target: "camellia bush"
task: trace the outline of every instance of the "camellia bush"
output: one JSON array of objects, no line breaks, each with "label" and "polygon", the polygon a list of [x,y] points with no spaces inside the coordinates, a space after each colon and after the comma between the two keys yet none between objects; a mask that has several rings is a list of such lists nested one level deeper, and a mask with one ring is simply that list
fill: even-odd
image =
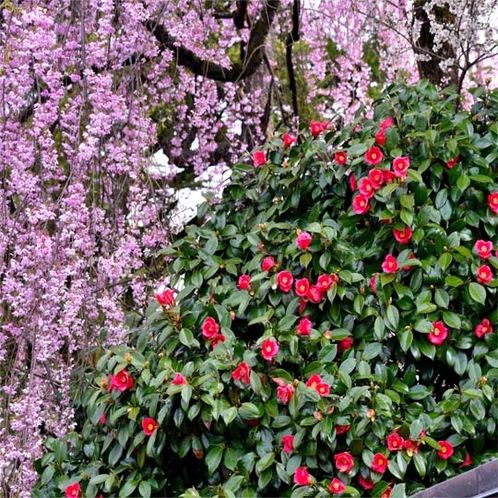
[{"label": "camellia bush", "polygon": [[168,285],[159,289],[143,326],[129,335],[129,343],[103,351],[75,400],[80,417],[78,430],[60,439],[48,438],[45,455],[36,463],[40,476],[34,496],[220,496],[328,496],[332,495],[402,497],[454,476],[497,456],[498,308],[497,304],[498,268],[498,94],[476,90],[471,111],[456,111],[459,97],[450,90],[441,92],[424,81],[416,87],[391,86],[376,104],[372,120],[361,116],[348,127],[337,131],[330,123],[316,122],[296,137],[284,133],[236,165],[221,202],[206,202],[199,211],[199,225],[187,225],[184,237],[162,251],[169,264]]}]

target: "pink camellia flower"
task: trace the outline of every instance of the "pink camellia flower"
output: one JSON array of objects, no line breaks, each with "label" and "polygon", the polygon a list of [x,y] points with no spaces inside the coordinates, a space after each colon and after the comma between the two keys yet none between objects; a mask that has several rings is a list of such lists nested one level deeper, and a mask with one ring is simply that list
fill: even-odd
[{"label": "pink camellia flower", "polygon": [[307,250],[312,240],[312,237],[309,233],[305,232],[300,232],[298,236],[295,241],[299,248],[305,251]]},{"label": "pink camellia flower", "polygon": [[207,339],[210,340],[214,339],[214,338],[218,333],[220,329],[219,325],[214,318],[210,317],[207,317],[203,323],[201,328],[203,336]]},{"label": "pink camellia flower", "polygon": [[293,448],[294,435],[286,435],[282,437],[283,451],[287,454],[288,454],[293,451],[294,447]]},{"label": "pink camellia flower", "polygon": [[397,451],[402,449],[404,444],[404,438],[398,434],[397,430],[396,430],[386,438],[387,446],[387,448],[391,451]]},{"label": "pink camellia flower", "polygon": [[170,289],[162,286],[155,291],[155,296],[159,304],[164,307],[170,307],[175,305],[175,290]]},{"label": "pink camellia flower", "polygon": [[143,430],[147,436],[151,435],[155,432],[158,427],[158,423],[152,418],[146,418],[142,420],[142,426]]},{"label": "pink camellia flower", "polygon": [[448,334],[448,330],[442,321],[432,322],[433,327],[433,331],[428,333],[428,339],[432,344],[440,346],[446,339]]},{"label": "pink camellia flower", "polygon": [[482,284],[486,284],[490,282],[492,280],[493,276],[491,269],[488,265],[483,265],[477,269],[477,278],[478,282]]},{"label": "pink camellia flower", "polygon": [[377,143],[377,144],[381,145],[381,146],[385,144],[386,140],[385,132],[382,130],[375,134],[375,139]]},{"label": "pink camellia flower", "polygon": [[262,271],[266,272],[276,266],[276,263],[273,257],[269,256],[268,256],[264,258],[262,262]]},{"label": "pink camellia flower", "polygon": [[369,490],[373,489],[374,485],[375,485],[372,480],[368,479],[366,479],[362,476],[360,475],[358,479],[359,483],[365,490]]},{"label": "pink camellia flower", "polygon": [[293,396],[294,392],[294,387],[289,384],[285,384],[287,385],[278,386],[277,389],[277,396],[280,401],[284,404],[288,404],[288,403]]},{"label": "pink camellia flower", "polygon": [[383,154],[381,150],[377,147],[373,145],[365,154],[365,159],[366,163],[373,166],[377,165],[381,162],[383,158]]},{"label": "pink camellia flower", "polygon": [[370,208],[368,200],[368,198],[364,195],[360,193],[353,198],[352,205],[353,210],[355,214],[363,214],[367,212],[368,212],[369,208]]},{"label": "pink camellia flower", "polygon": [[334,455],[335,464],[337,469],[339,472],[348,473],[351,471],[354,465],[354,459],[349,452],[345,452]]},{"label": "pink camellia flower", "polygon": [[334,274],[329,275],[323,274],[318,277],[316,286],[319,288],[322,293],[323,293],[327,292],[332,285],[333,283],[337,283],[339,279],[339,278]]},{"label": "pink camellia flower", "polygon": [[372,293],[376,294],[376,287],[377,273],[376,273],[371,276],[369,284],[372,292]]},{"label": "pink camellia flower", "polygon": [[401,230],[397,229],[393,229],[393,234],[395,238],[399,243],[404,244],[408,243],[412,236],[412,231],[410,227],[406,226]]},{"label": "pink camellia flower", "polygon": [[249,366],[246,362],[241,362],[234,371],[233,371],[231,376],[234,381],[238,380],[245,384],[249,384],[250,382],[250,372],[251,370]]},{"label": "pink camellia flower", "polygon": [[386,470],[388,465],[388,461],[386,457],[381,453],[376,453],[373,458],[372,462],[372,466],[371,469],[375,472],[380,473],[384,473]]},{"label": "pink camellia flower", "polygon": [[115,376],[109,375],[110,382],[108,388],[108,392],[110,392],[114,389],[118,390],[118,391],[122,392],[134,386],[134,381],[132,377],[128,373],[125,369],[120,370]]},{"label": "pink camellia flower", "polygon": [[238,282],[237,286],[239,290],[250,290],[251,288],[251,279],[250,275],[241,275],[238,280]]},{"label": "pink camellia flower", "polygon": [[467,452],[464,460],[460,466],[460,468],[472,465],[473,463],[469,452]]},{"label": "pink camellia flower", "polygon": [[389,254],[385,257],[384,263],[383,261],[382,266],[382,270],[386,273],[395,273],[398,271],[399,267],[396,259],[393,255]]},{"label": "pink camellia flower", "polygon": [[355,173],[351,173],[349,177],[349,182],[351,190],[354,191],[357,189],[357,183],[356,178],[354,174]]},{"label": "pink camellia flower", "polygon": [[104,412],[99,419],[99,423],[103,425],[105,425],[107,420],[106,413]]},{"label": "pink camellia flower", "polygon": [[211,342],[211,346],[213,350],[214,349],[216,345],[222,342],[225,342],[226,338],[226,337],[224,334],[220,333],[221,334],[217,334],[212,338]]},{"label": "pink camellia flower", "polygon": [[450,458],[453,455],[454,451],[453,446],[450,442],[446,441],[438,441],[438,443],[442,450],[438,450],[437,453],[440,458],[446,460]]},{"label": "pink camellia flower", "polygon": [[418,448],[419,444],[415,441],[408,439],[406,441],[405,439],[403,446],[409,457],[410,456],[414,456],[412,455],[418,453]]},{"label": "pink camellia flower", "polygon": [[333,478],[329,486],[329,491],[334,494],[340,494],[344,492],[345,488],[345,484],[340,480],[336,477],[334,478]]},{"label": "pink camellia flower", "polygon": [[295,292],[297,296],[302,297],[306,297],[310,287],[310,284],[308,279],[304,277],[304,278],[296,280],[295,285]]},{"label": "pink camellia flower", "polygon": [[311,334],[312,322],[309,320],[310,319],[306,317],[301,319],[297,327],[296,334],[302,336],[310,336]]},{"label": "pink camellia flower", "polygon": [[321,383],[322,383],[322,379],[320,375],[316,374],[312,374],[308,380],[305,385],[314,389],[316,389],[316,386]]},{"label": "pink camellia flower", "polygon": [[322,382],[318,384],[315,387],[316,392],[321,396],[326,396],[330,394],[330,386],[327,384]]},{"label": "pink camellia flower", "polygon": [[279,346],[277,342],[273,339],[265,339],[262,343],[261,349],[261,353],[264,359],[268,360],[269,361],[273,360],[274,358],[277,354],[279,350]]},{"label": "pink camellia flower", "polygon": [[493,244],[491,241],[477,240],[474,246],[474,247],[478,254],[482,259],[487,259],[491,257],[492,256]]},{"label": "pink camellia flower", "polygon": [[369,173],[369,179],[374,189],[377,190],[385,183],[384,175],[384,171],[379,169],[371,169]]},{"label": "pink camellia flower", "polygon": [[394,159],[393,164],[393,171],[395,176],[399,178],[405,178],[410,165],[410,161],[408,157],[398,157]]},{"label": "pink camellia flower", "polygon": [[175,376],[172,381],[172,385],[182,385],[187,384],[186,378],[180,373],[175,373]]},{"label": "pink camellia flower", "polygon": [[288,292],[291,290],[293,282],[293,278],[292,274],[288,271],[282,271],[277,274],[277,283],[279,287],[282,292]]},{"label": "pink camellia flower", "polygon": [[367,199],[369,199],[374,196],[375,192],[375,189],[370,179],[368,178],[362,178],[359,184],[359,188],[360,194],[364,195]]},{"label": "pink camellia flower", "polygon": [[310,124],[310,130],[313,137],[315,138],[323,132],[325,128],[323,123],[321,122],[311,121]]},{"label": "pink camellia flower", "polygon": [[319,303],[322,299],[323,295],[321,289],[316,285],[311,285],[309,289],[307,296],[308,300],[315,304]]},{"label": "pink camellia flower", "polygon": [[489,333],[493,332],[489,319],[485,318],[480,324],[476,325],[475,330],[475,335],[479,338],[480,338]]},{"label": "pink camellia flower", "polygon": [[293,136],[288,133],[285,133],[283,136],[284,147],[287,148],[289,148],[297,141],[296,137]]},{"label": "pink camellia flower", "polygon": [[69,484],[66,488],[65,493],[66,498],[80,498],[81,496],[81,488],[79,483],[75,483],[70,485]]},{"label": "pink camellia flower", "polygon": [[459,156],[457,156],[447,161],[447,163],[446,163],[448,168],[451,169],[457,164],[459,160]]},{"label": "pink camellia flower", "polygon": [[254,167],[259,167],[265,164],[267,160],[266,159],[266,155],[265,151],[258,150],[253,153],[253,163]]},{"label": "pink camellia flower", "polygon": [[385,491],[380,495],[380,498],[390,498],[392,490],[392,488],[391,487],[387,487]]},{"label": "pink camellia flower", "polygon": [[345,433],[349,431],[351,427],[351,425],[336,425],[335,430],[336,428],[336,435],[339,435]]},{"label": "pink camellia flower", "polygon": [[394,126],[393,119],[391,116],[389,116],[385,119],[384,119],[380,126],[381,131],[385,131],[387,128],[392,127]]},{"label": "pink camellia flower", "polygon": [[389,170],[383,170],[384,182],[387,184],[391,183],[396,177],[395,173]]},{"label": "pink camellia flower", "polygon": [[490,209],[496,214],[498,214],[498,192],[493,192],[488,195],[488,204]]},{"label": "pink camellia flower", "polygon": [[351,337],[346,337],[338,342],[338,352],[341,353],[351,348],[353,344],[353,338]]},{"label": "pink camellia flower", "polygon": [[347,153],[343,151],[339,152],[336,152],[334,155],[334,160],[337,164],[342,165],[344,165],[347,161]]},{"label": "pink camellia flower", "polygon": [[295,484],[303,486],[308,485],[311,483],[311,477],[309,473],[308,472],[306,467],[298,467],[295,471],[293,480]]}]

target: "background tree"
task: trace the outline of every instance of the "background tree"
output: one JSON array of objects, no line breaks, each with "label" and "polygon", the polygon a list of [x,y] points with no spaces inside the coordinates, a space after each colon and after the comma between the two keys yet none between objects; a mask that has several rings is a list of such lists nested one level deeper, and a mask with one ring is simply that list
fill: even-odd
[{"label": "background tree", "polygon": [[[0,57],[1,196],[0,201],[0,288],[1,292],[0,375],[2,385],[0,407],[0,478],[5,496],[22,492],[28,497],[34,477],[31,462],[41,452],[41,442],[46,433],[60,434],[73,424],[68,392],[73,370],[84,361],[91,346],[125,340],[125,311],[132,306],[138,315],[147,301],[149,282],[157,276],[161,265],[154,252],[168,240],[172,180],[175,185],[191,182],[209,166],[230,167],[236,157],[260,143],[273,128],[296,131],[299,120],[347,119],[388,81],[411,80],[434,73],[432,80],[438,82],[450,65],[462,85],[474,68],[482,78],[487,73],[483,64],[497,52],[491,15],[496,2],[418,2],[414,4],[352,0],[303,2],[295,0],[241,2],[171,0],[76,2],[68,0],[21,1],[8,0],[1,4]],[[163,149],[171,166],[151,172],[151,156]],[[184,179],[173,166],[184,169]],[[442,73],[434,68],[443,62]],[[416,62],[422,54],[428,61]]]}]

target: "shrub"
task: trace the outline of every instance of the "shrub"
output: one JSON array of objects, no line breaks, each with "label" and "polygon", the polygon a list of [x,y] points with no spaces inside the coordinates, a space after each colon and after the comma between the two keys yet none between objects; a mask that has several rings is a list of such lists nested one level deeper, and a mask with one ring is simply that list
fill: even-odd
[{"label": "shrub", "polygon": [[303,130],[297,143],[276,137],[256,155],[256,162],[243,161],[236,166],[220,203],[205,203],[200,210],[201,226],[187,225],[185,236],[162,252],[169,261],[170,289],[163,290],[148,311],[146,325],[130,334],[130,345],[110,348],[98,361],[95,372],[87,372],[87,387],[76,401],[82,415],[80,431],[46,443],[47,453],[37,464],[41,475],[36,493],[47,497],[69,488],[91,497],[104,493],[113,495],[254,496],[326,496],[330,494],[404,496],[453,476],[496,455],[498,409],[495,401],[498,374],[497,325],[498,124],[498,95],[475,91],[476,102],[471,111],[454,112],[456,95],[423,82],[416,87],[391,86],[377,103],[373,119],[360,118],[339,132],[314,122],[313,134]]}]

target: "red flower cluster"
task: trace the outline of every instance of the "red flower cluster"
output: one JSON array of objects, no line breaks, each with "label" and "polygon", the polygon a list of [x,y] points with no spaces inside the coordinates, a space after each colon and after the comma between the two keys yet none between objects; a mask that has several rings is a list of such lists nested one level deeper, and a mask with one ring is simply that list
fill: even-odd
[{"label": "red flower cluster", "polygon": [[344,492],[345,488],[345,484],[340,480],[336,477],[337,478],[333,478],[329,486],[329,490],[331,493],[340,494]]},{"label": "red flower cluster", "polygon": [[293,279],[294,281],[292,274],[288,271],[285,270],[280,272],[277,275],[277,282],[278,286],[281,291],[286,293],[290,291],[292,289]]},{"label": "red flower cluster", "polygon": [[286,133],[283,135],[283,139],[284,147],[286,148],[290,148],[297,140],[297,138],[293,136],[288,133]]},{"label": "red flower cluster", "polygon": [[244,274],[239,277],[237,286],[239,290],[250,290],[251,288],[251,277],[248,275]]},{"label": "red flower cluster", "polygon": [[384,473],[386,470],[388,465],[388,461],[386,457],[381,453],[376,453],[373,458],[371,469],[375,472],[380,473]]},{"label": "red flower cluster", "polygon": [[432,322],[433,327],[433,331],[428,333],[428,340],[433,344],[438,346],[442,344],[446,340],[448,334],[448,330],[442,321]]},{"label": "red flower cluster", "polygon": [[339,472],[348,473],[353,469],[354,465],[354,459],[349,452],[345,452],[334,455],[334,459],[336,467]]},{"label": "red flower cluster", "polygon": [[207,317],[204,322],[201,328],[203,336],[209,341],[211,341],[211,345],[213,349],[219,342],[224,342],[226,338],[224,334],[219,333],[220,327],[214,318],[210,317]]},{"label": "red flower cluster", "polygon": [[401,230],[397,229],[393,229],[393,233],[394,237],[399,243],[404,244],[408,243],[412,236],[412,231],[410,227],[406,226]]},{"label": "red flower cluster", "polygon": [[479,283],[484,284],[490,283],[493,277],[493,274],[490,267],[487,265],[483,265],[477,269],[477,279]]},{"label": "red flower cluster", "polygon": [[297,238],[296,237],[296,242],[297,246],[305,252],[308,248],[312,240],[312,236],[307,232],[300,232]]},{"label": "red flower cluster", "polygon": [[398,451],[404,448],[404,438],[398,434],[398,433],[396,429],[393,433],[388,436],[386,440],[387,446],[387,448],[391,451]]},{"label": "red flower cluster", "polygon": [[276,263],[273,257],[269,256],[268,256],[264,258],[262,262],[262,271],[265,272],[269,271],[271,269],[276,266]]},{"label": "red flower cluster", "polygon": [[134,381],[132,377],[127,373],[126,369],[122,369],[122,370],[118,372],[115,376],[109,375],[110,382],[109,384],[108,391],[110,392],[114,389],[118,390],[118,391],[122,392],[134,386]]},{"label": "red flower cluster", "polygon": [[485,335],[493,332],[492,326],[491,325],[489,320],[490,319],[484,318],[480,324],[476,325],[475,330],[475,335],[479,338],[483,337]]},{"label": "red flower cluster", "polygon": [[233,372],[231,376],[233,380],[239,380],[245,384],[249,384],[250,382],[250,373],[251,369],[247,363],[245,362],[241,362]]},{"label": "red flower cluster", "polygon": [[142,420],[142,427],[144,431],[144,433],[148,436],[152,435],[156,430],[158,427],[158,423],[152,418],[146,418]]},{"label": "red flower cluster", "polygon": [[284,384],[277,387],[277,396],[280,401],[284,404],[288,404],[288,403],[292,398],[294,394],[294,388],[292,385],[288,384]]},{"label": "red flower cluster", "polygon": [[296,331],[296,334],[302,336],[309,336],[311,335],[312,323],[306,316],[299,321]]},{"label": "red flower cluster", "polygon": [[343,151],[339,151],[341,152],[336,152],[334,155],[334,160],[337,164],[342,165],[344,165],[347,161],[347,153]]},{"label": "red flower cluster", "polygon": [[295,484],[303,486],[308,485],[311,483],[311,477],[309,473],[308,472],[306,467],[298,467],[295,471],[293,480]]},{"label": "red flower cluster", "polygon": [[306,383],[306,386],[315,389],[316,393],[317,391],[320,396],[325,396],[329,394],[330,394],[330,386],[322,381],[322,379],[320,375],[316,374],[312,374]]},{"label": "red flower cluster", "polygon": [[155,291],[155,296],[159,304],[164,307],[171,307],[175,305],[175,290],[170,289],[162,286]]},{"label": "red flower cluster", "polygon": [[488,203],[489,207],[493,213],[498,214],[498,192],[493,192],[488,195]]},{"label": "red flower cluster", "polygon": [[66,488],[65,493],[66,498],[80,498],[81,496],[81,488],[79,483],[75,483],[70,485],[69,484]]},{"label": "red flower cluster", "polygon": [[268,360],[269,361],[273,360],[274,358],[277,354],[279,350],[279,346],[277,342],[273,339],[265,339],[262,343],[261,349],[261,353],[264,359]]},{"label": "red flower cluster", "polygon": [[282,437],[283,451],[287,454],[291,453],[293,451],[294,447],[293,448],[294,435],[286,435]]},{"label": "red flower cluster", "polygon": [[438,450],[437,453],[440,458],[446,460],[450,458],[453,455],[454,451],[453,446],[450,442],[446,441],[438,441],[438,443],[442,450]]},{"label": "red flower cluster", "polygon": [[482,259],[487,259],[491,257],[492,256],[493,244],[491,241],[477,240],[474,246],[474,247],[478,254]]},{"label": "red flower cluster", "polygon": [[265,164],[267,160],[265,151],[258,150],[253,153],[253,163],[254,167],[259,167]]},{"label": "red flower cluster", "polygon": [[395,273],[399,270],[399,266],[396,259],[393,255],[389,254],[385,257],[384,263],[383,261],[382,266],[382,270],[386,273]]},{"label": "red flower cluster", "polygon": [[172,381],[172,385],[182,385],[187,384],[186,378],[180,373],[175,373],[175,376]]}]

